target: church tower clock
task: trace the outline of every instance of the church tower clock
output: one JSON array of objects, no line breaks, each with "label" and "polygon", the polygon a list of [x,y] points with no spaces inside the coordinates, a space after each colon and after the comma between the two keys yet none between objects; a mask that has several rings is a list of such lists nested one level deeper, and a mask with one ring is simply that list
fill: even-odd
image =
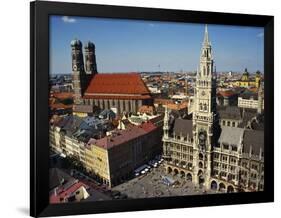
[{"label": "church tower clock", "polygon": [[213,70],[213,64],[212,49],[211,44],[209,40],[207,25],[205,27],[205,33],[202,47],[201,52],[200,62],[200,66],[197,72],[195,88],[195,106],[193,116],[193,134],[194,138],[193,145],[193,181],[195,185],[205,186],[205,188],[209,189],[209,182],[211,175],[211,157],[212,147],[215,141],[214,134],[218,121],[216,109],[216,76]]}]

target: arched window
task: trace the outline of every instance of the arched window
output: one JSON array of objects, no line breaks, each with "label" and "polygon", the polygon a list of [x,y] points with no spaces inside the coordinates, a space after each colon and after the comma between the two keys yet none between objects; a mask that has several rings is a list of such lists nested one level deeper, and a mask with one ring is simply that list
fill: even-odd
[{"label": "arched window", "polygon": [[207,111],[207,104],[204,104],[204,110]]}]

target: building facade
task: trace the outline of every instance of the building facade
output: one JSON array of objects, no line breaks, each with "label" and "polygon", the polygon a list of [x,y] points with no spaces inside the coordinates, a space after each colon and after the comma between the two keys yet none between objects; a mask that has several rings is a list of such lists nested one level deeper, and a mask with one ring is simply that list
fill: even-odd
[{"label": "building facade", "polygon": [[238,107],[243,108],[248,108],[257,109],[261,111],[262,110],[264,110],[264,100],[263,91],[261,85],[260,86],[258,90],[258,93],[251,93],[241,94],[238,98]]},{"label": "building facade", "polygon": [[124,130],[117,130],[108,136],[97,140],[91,139],[88,143],[86,150],[86,167],[96,178],[96,179],[110,187],[117,185],[132,177],[135,169],[141,165],[147,162],[152,158],[161,153],[161,133],[162,129],[157,127],[151,122],[146,122],[139,126],[135,126]]},{"label": "building facade", "polygon": [[[176,118],[171,115],[166,106],[165,113],[163,131],[163,154],[166,172],[171,174],[180,176],[192,181],[195,185],[203,187],[207,190],[211,189],[222,192],[251,191],[256,191],[263,190],[263,152],[264,148],[263,131],[253,129],[247,124],[256,118],[249,115],[235,107],[234,114],[232,110],[225,112],[223,109],[217,110],[216,97],[216,76],[213,70],[212,48],[209,39],[208,32],[206,27],[201,53],[200,62],[200,66],[197,73],[196,83],[194,92],[195,96],[194,109],[192,115],[192,119],[184,119],[181,117]],[[259,114],[257,110],[254,114]]]}]

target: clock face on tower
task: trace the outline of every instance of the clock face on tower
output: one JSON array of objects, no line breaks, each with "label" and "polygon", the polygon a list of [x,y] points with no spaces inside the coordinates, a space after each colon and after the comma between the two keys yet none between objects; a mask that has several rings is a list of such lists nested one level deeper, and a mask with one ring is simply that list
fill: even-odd
[{"label": "clock face on tower", "polygon": [[77,71],[75,70],[77,70],[77,65],[73,65],[73,70]]},{"label": "clock face on tower", "polygon": [[205,91],[202,91],[201,94],[203,96],[205,96],[206,92],[205,94]]}]

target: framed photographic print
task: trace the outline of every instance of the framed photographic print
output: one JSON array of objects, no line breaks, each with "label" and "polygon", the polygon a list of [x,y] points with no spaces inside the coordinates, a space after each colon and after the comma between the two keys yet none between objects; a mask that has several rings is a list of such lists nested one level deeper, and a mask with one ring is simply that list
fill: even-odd
[{"label": "framed photographic print", "polygon": [[51,216],[192,207],[267,202],[274,201],[274,173],[273,106],[273,79],[274,75],[273,38],[273,16],[176,10],[35,1],[30,6],[31,96],[31,169],[30,198],[31,216]]}]

